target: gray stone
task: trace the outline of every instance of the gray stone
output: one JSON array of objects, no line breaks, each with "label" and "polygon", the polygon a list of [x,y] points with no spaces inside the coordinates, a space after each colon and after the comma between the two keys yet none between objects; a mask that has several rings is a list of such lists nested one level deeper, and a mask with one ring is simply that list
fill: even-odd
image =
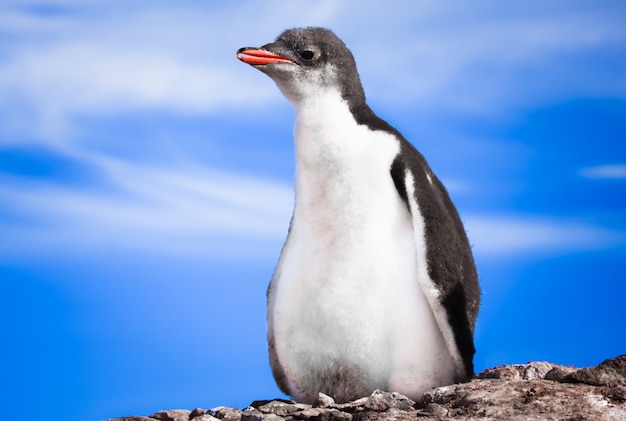
[{"label": "gray stone", "polygon": [[551,370],[545,375],[544,379],[549,380],[560,382],[563,382],[566,377],[577,369],[571,367],[557,366],[553,366],[552,370]]},{"label": "gray stone", "polygon": [[264,414],[260,411],[251,407],[250,407],[241,412],[241,421],[263,421],[264,417],[272,415],[272,416],[277,417],[279,418],[277,419],[282,419],[282,417],[279,417],[273,414]]},{"label": "gray stone", "polygon": [[195,408],[194,411],[193,409],[189,415],[189,419],[192,420],[194,420],[193,419],[206,414],[208,412],[201,408]]},{"label": "gray stone", "polygon": [[[545,377],[558,377],[555,373],[567,371],[560,368],[554,372],[555,367],[546,372],[549,367],[539,363],[494,368],[482,373],[469,383],[447,386],[426,392],[418,406],[425,412],[434,403],[447,410],[447,415],[436,415],[448,419],[472,419],[479,418],[517,420],[533,419],[550,420],[573,419],[608,419],[626,421],[626,405],[620,400],[622,395],[619,389],[609,389],[591,384],[567,384],[546,380]],[[533,380],[524,379],[524,373]]]},{"label": "gray stone", "polygon": [[545,362],[531,362],[524,365],[522,375],[522,379],[527,380],[539,380],[544,379],[545,375],[553,369],[553,365],[549,363]]},{"label": "gray stone", "polygon": [[488,369],[483,372],[476,375],[475,378],[482,379],[500,379],[512,381],[521,379],[520,371],[516,369],[515,366],[499,366],[492,368]]},{"label": "gray stone", "polygon": [[183,410],[161,411],[149,417],[134,417],[118,418],[110,421],[213,421],[217,419],[228,421],[255,421],[310,420],[319,421],[414,420],[418,418],[454,420],[502,419],[507,421],[538,420],[603,420],[626,421],[626,355],[603,362],[595,367],[579,369],[541,362],[495,367],[477,375],[470,382],[446,386],[427,391],[418,404],[402,394],[376,390],[369,396],[346,403],[338,404],[330,397],[320,394],[317,406],[282,400],[255,401],[245,410],[223,407],[218,407],[206,411],[199,408],[189,411]]},{"label": "gray stone", "polygon": [[324,408],[329,407],[335,405],[335,400],[331,397],[325,394],[320,392],[318,395],[317,406],[320,407]]},{"label": "gray stone", "polygon": [[204,414],[197,416],[189,419],[192,421],[219,421],[219,419],[209,414]]},{"label": "gray stone", "polygon": [[403,395],[396,392],[391,393],[379,390],[375,390],[364,403],[364,408],[380,412],[385,411],[391,408],[406,410],[412,409],[415,402]]},{"label": "gray stone", "polygon": [[438,417],[444,417],[448,415],[448,410],[444,407],[436,403],[429,403],[423,408],[423,412],[425,412],[433,416]]},{"label": "gray stone", "polygon": [[[278,400],[272,401],[267,401],[261,405],[256,406],[257,409],[263,413],[269,414],[270,413],[285,417],[287,416],[306,409],[311,408],[311,405],[298,403],[287,402]],[[254,402],[251,406],[255,407]]]},{"label": "gray stone", "polygon": [[221,406],[209,410],[209,414],[221,420],[226,421],[240,421],[242,416],[242,411],[237,409]]},{"label": "gray stone", "polygon": [[189,421],[191,411],[187,410],[168,410],[164,411],[160,411],[150,416],[150,418],[161,421]]},{"label": "gray stone", "polygon": [[295,414],[295,418],[303,420],[328,421],[332,420],[341,421],[351,421],[353,417],[350,413],[344,412],[334,408],[310,408]]},{"label": "gray stone", "polygon": [[626,386],[626,354],[615,358],[606,360],[597,366],[593,367],[584,368],[576,371],[567,376],[563,381],[578,383],[590,384],[597,386],[607,386],[611,387],[620,386]]}]

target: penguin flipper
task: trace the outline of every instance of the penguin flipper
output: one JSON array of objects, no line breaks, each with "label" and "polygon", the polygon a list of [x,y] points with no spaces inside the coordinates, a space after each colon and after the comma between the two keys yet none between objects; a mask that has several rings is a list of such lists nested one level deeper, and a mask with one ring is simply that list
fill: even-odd
[{"label": "penguin flipper", "polygon": [[473,331],[480,301],[480,293],[477,274],[469,243],[459,216],[444,186],[436,177],[421,154],[402,138],[402,151],[393,162],[390,173],[397,191],[410,213],[414,232],[420,270],[417,276],[421,288],[425,295],[455,363],[457,373],[460,381],[468,380],[473,374],[473,358],[475,351],[473,339]]}]

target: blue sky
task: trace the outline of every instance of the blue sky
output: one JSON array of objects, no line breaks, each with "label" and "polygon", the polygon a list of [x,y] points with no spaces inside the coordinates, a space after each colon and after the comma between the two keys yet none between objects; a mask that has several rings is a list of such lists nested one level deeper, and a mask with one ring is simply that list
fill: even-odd
[{"label": "blue sky", "polygon": [[265,290],[285,236],[292,208],[293,149],[291,107],[267,77],[234,59],[238,47],[262,45],[289,27],[316,25],[332,28],[354,52],[371,108],[396,127],[423,152],[457,204],[474,248],[484,294],[476,335],[476,370],[499,364],[542,360],[585,367],[626,352],[626,5],[622,1],[478,2],[424,1],[372,2],[343,1],[255,2],[75,1],[4,0],[0,6],[0,363],[3,414],[7,419],[64,410],[61,420],[85,420],[154,412],[160,409],[247,405],[251,400],[281,396],[268,369],[265,338]]}]

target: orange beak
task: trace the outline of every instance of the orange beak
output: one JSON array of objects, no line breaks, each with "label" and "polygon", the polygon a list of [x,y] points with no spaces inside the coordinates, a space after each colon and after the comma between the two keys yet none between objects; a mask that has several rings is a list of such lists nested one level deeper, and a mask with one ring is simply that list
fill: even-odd
[{"label": "orange beak", "polygon": [[237,51],[237,58],[245,63],[252,65],[265,65],[273,63],[295,63],[290,59],[263,50],[252,48],[244,47]]}]

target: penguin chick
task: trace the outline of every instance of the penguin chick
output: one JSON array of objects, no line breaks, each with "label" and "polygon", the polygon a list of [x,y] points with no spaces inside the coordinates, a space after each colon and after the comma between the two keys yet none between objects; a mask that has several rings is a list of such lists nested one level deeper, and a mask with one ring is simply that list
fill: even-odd
[{"label": "penguin chick", "polygon": [[237,58],[269,76],[295,108],[294,138],[296,155],[295,206],[287,238],[268,289],[268,340],[272,372],[281,390],[299,401],[313,403],[321,392],[333,397],[339,403],[368,395],[375,389],[396,391],[418,401],[428,389],[467,380],[473,375],[473,332],[481,297],[475,265],[462,222],[446,191],[421,154],[394,128],[374,114],[367,104],[352,53],[334,33],[324,28],[303,28],[284,31],[275,41],[258,48],[245,47],[237,51]]}]

